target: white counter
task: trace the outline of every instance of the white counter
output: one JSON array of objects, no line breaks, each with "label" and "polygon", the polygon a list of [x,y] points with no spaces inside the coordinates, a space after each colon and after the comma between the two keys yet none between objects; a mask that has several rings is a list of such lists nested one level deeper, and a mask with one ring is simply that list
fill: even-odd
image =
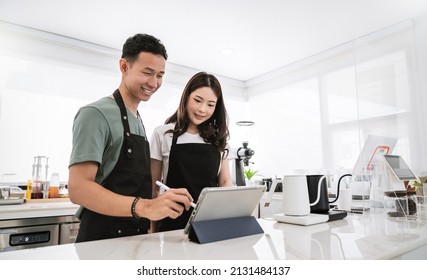
[{"label": "white counter", "polygon": [[0,205],[0,220],[34,218],[56,216],[61,216],[74,215],[79,207],[78,205],[72,203],[67,199],[49,199],[45,200],[31,201],[21,204],[15,205]]},{"label": "white counter", "polygon": [[374,212],[369,214],[350,214],[344,219],[316,225],[302,226],[279,223],[272,220],[264,219],[257,220],[266,233],[200,245],[189,241],[182,230],[129,237],[74,244],[70,244],[0,253],[0,259],[7,259],[11,260],[24,259],[30,260],[35,259],[41,260],[114,259],[184,260],[263,260],[286,259],[290,260],[329,259],[339,260],[344,259],[391,259],[409,256],[415,249],[419,257],[427,259],[427,228],[425,218],[417,221],[399,220],[388,218],[384,213]]}]

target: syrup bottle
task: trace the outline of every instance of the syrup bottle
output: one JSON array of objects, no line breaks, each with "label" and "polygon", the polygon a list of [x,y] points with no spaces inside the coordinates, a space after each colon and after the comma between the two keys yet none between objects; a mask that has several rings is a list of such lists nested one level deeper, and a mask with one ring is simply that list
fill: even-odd
[{"label": "syrup bottle", "polygon": [[29,200],[31,199],[32,191],[32,180],[28,180],[27,183],[26,195],[26,199]]}]

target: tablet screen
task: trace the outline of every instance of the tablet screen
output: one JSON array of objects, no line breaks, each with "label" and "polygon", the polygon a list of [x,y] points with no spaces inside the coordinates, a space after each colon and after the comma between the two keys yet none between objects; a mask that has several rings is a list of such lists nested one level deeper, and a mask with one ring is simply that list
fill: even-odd
[{"label": "tablet screen", "polygon": [[416,180],[417,178],[410,169],[408,165],[406,163],[401,156],[395,155],[384,155],[384,157],[391,168],[393,172],[399,179],[400,180]]}]

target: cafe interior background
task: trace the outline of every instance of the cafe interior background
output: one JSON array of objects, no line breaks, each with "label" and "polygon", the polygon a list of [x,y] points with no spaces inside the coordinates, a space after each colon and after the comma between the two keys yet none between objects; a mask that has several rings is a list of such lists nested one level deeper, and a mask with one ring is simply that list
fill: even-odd
[{"label": "cafe interior background", "polygon": [[[60,1],[0,0],[0,171],[2,181],[25,182],[30,179],[34,157],[40,155],[49,156],[49,172],[59,172],[62,181],[67,181],[73,119],[79,107],[112,93],[120,83],[118,64],[121,47],[126,38],[136,33],[149,33],[161,39],[167,48],[169,57],[163,86],[149,101],[140,105],[140,110],[148,135],[176,109],[184,85],[193,74],[201,70],[217,75],[223,87],[230,125],[230,148],[239,148],[245,140],[255,152],[251,160],[251,168],[259,170],[263,177],[279,177],[302,170],[313,173],[336,174],[351,171],[369,134],[399,138],[393,154],[401,155],[417,175],[427,175],[427,105],[427,4],[426,0],[324,1],[311,0],[289,1],[262,0],[208,1],[133,1]],[[237,121],[253,121],[254,126],[237,126]]]}]

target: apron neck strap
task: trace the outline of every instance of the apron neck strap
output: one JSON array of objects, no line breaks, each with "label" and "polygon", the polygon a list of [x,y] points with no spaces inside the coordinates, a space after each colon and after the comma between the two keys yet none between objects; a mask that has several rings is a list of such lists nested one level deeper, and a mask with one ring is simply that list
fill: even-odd
[{"label": "apron neck strap", "polygon": [[122,98],[120,93],[118,89],[113,93],[113,95],[115,100],[120,110],[121,114],[121,119],[123,124],[124,130],[125,135],[130,135],[130,130],[127,112]]}]

